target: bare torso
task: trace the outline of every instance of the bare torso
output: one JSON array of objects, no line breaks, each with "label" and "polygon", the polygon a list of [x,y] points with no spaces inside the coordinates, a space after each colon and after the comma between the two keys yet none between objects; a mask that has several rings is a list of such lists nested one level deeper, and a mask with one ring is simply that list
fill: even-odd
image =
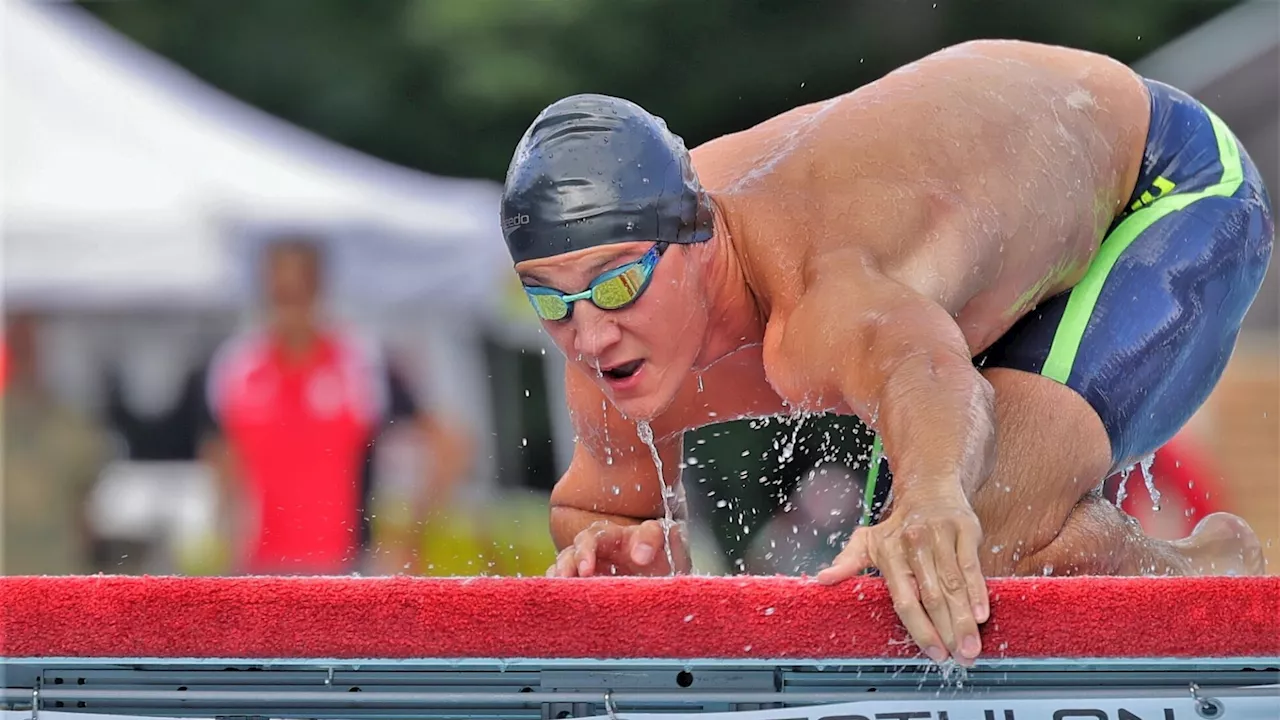
[{"label": "bare torso", "polygon": [[[959,46],[907,66],[853,93],[796,109],[743,132],[720,138],[692,151],[699,177],[721,206],[745,274],[771,330],[760,341],[770,340],[817,274],[855,272],[866,264],[943,306],[955,319],[976,356],[1040,301],[1071,287],[1081,278],[1136,182],[1148,123],[1148,99],[1139,78],[1122,65],[1098,55],[1020,43]],[[745,358],[705,372],[701,383],[731,388],[732,398],[705,397],[690,404],[692,423],[710,407],[722,406],[728,414],[743,414],[742,396],[764,395],[752,405],[781,406],[773,390],[787,385],[788,362],[765,347],[743,350],[766,367],[758,373]],[[1030,64],[1056,61],[1062,69],[1036,71]],[[854,306],[831,311],[859,312]]]},{"label": "bare torso", "polygon": [[[944,308],[957,323],[972,356],[982,352],[1038,302],[1077,284],[1136,183],[1147,129],[1150,102],[1138,76],[1109,58],[1077,51],[1015,42],[964,44],[922,59],[852,93],[796,109],[746,130],[693,149],[694,168],[722,211],[737,262],[756,306],[740,308],[761,318],[759,335],[742,338],[742,347],[691,377],[667,411],[653,422],[654,435],[670,440],[663,454],[675,460],[683,431],[738,418],[794,411],[861,412],[841,402],[810,402],[802,359],[782,350],[779,340],[793,311],[819,279],[848,276],[850,284],[869,272],[889,278]],[[603,396],[586,382],[570,384],[571,411],[604,416],[588,425],[628,441],[620,451],[634,450],[634,425],[601,404]],[[655,472],[643,452],[629,470],[612,469],[623,474]],[[879,312],[853,303],[830,313]],[[598,448],[600,436],[581,439]]]}]

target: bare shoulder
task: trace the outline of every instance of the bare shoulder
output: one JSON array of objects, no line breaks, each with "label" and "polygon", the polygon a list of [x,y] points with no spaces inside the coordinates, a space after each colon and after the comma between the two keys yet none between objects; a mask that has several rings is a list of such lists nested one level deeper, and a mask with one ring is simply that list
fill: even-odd
[{"label": "bare shoulder", "polygon": [[999,39],[978,39],[955,44],[941,49],[922,58],[916,65],[923,65],[936,63],[997,61],[1001,63],[1016,62],[1061,74],[1078,76],[1098,72],[1108,75],[1114,75],[1115,79],[1136,77],[1134,72],[1124,64],[1109,56],[1091,51],[1063,46],[1019,40]]},{"label": "bare shoulder", "polygon": [[[1060,125],[1087,124],[1102,131],[1113,128],[1123,130],[1145,123],[1146,91],[1140,77],[1133,70],[1111,57],[1083,50],[1015,40],[977,40],[950,46],[899,68],[873,82],[838,98],[836,119],[857,121],[859,136],[875,136],[891,130],[946,137],[948,132],[991,130],[1025,129],[1039,120],[1051,119]],[[842,136],[834,127],[824,135]]]},{"label": "bare shoulder", "polygon": [[[1102,112],[1114,109],[1131,110],[1134,103],[1145,103],[1146,95],[1140,76],[1129,67],[1109,56],[1079,49],[1015,40],[976,40],[952,46],[936,52],[887,76],[897,82],[904,81],[914,67],[926,80],[957,82],[952,92],[969,88],[978,95],[1020,87],[1030,90],[1030,94],[1001,97],[1004,102],[1033,104],[1060,101],[1080,110]],[[965,85],[962,80],[975,81],[973,85]]]},{"label": "bare shoulder", "polygon": [[[1015,40],[975,40],[949,46],[893,70],[877,80],[829,99],[802,105],[743,130],[706,143],[695,150],[700,172],[710,175],[715,186],[741,186],[743,176],[764,176],[759,159],[821,159],[814,150],[824,141],[833,139],[844,145],[871,146],[879,132],[903,132],[902,123],[950,126],[957,115],[1003,107],[1013,114],[1027,107],[1050,107],[1057,102],[1094,115],[1114,110],[1133,111],[1146,101],[1146,92],[1139,76],[1125,64],[1105,55],[1079,49]],[[785,172],[794,169],[794,164],[770,162],[766,170]]]},{"label": "bare shoulder", "polygon": [[[890,274],[958,314],[975,296],[995,290],[990,306],[1010,304],[1027,289],[1041,285],[1054,289],[1072,278],[1044,279],[1050,268],[1070,267],[1070,275],[1088,263],[1103,233],[1126,202],[1138,174],[1149,121],[1149,100],[1143,80],[1124,64],[1098,53],[1022,41],[986,40],[963,43],[935,52],[839,99],[839,106],[819,134],[812,175],[831,180],[815,187],[826,201],[816,223],[828,246],[814,255],[821,261],[843,242],[865,244]],[[858,205],[842,200],[837,190],[856,186]],[[974,328],[974,338],[1000,329]]]}]

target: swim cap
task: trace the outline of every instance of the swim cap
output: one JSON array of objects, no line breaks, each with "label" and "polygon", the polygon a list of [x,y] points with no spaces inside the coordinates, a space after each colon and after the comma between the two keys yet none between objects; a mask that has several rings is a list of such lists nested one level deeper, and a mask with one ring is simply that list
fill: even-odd
[{"label": "swim cap", "polygon": [[597,94],[573,95],[550,105],[539,114],[518,144],[507,174],[501,205],[503,235],[515,263],[601,245],[634,241],[693,243],[709,240],[714,230],[710,199],[699,184],[683,141],[668,130],[664,122],[630,101]]}]

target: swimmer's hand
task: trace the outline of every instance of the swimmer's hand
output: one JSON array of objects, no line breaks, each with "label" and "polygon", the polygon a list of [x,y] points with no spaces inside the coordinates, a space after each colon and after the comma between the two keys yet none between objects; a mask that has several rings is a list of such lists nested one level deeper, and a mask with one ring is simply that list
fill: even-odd
[{"label": "swimmer's hand", "polygon": [[817,579],[824,584],[834,584],[850,578],[873,566],[881,571],[893,599],[894,608],[914,640],[934,662],[941,662],[949,656],[969,667],[982,649],[977,625],[988,620],[988,593],[978,557],[982,534],[980,523],[962,493],[946,497],[899,497],[889,517],[877,525],[859,528],[831,566],[819,572]]},{"label": "swimmer's hand", "polygon": [[[554,565],[547,572],[547,577],[581,577],[619,575],[631,575],[660,576],[673,574],[665,550],[666,535],[661,521],[649,520],[637,525],[624,525],[600,519],[579,532],[573,543],[561,550]],[[674,523],[669,532],[677,573],[689,573],[691,562],[684,536],[684,523]]]}]

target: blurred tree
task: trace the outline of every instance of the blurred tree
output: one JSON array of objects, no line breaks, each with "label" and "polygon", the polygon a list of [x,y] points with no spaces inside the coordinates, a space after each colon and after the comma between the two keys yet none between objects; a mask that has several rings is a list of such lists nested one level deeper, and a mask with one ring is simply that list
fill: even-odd
[{"label": "blurred tree", "polygon": [[1077,0],[1051,3],[1016,0],[815,0],[382,0],[373,3],[338,0],[186,0],[180,3],[140,0],[127,3],[88,2],[84,5],[130,37],[172,59],[217,87],[304,127],[385,159],[439,174],[502,179],[514,144],[537,112],[550,101],[573,92],[590,91],[623,95],[662,115],[691,146],[746,127],[793,106],[843,93],[945,45],[978,37],[1019,38],[1086,48],[1130,62],[1233,4],[1237,0]]}]

